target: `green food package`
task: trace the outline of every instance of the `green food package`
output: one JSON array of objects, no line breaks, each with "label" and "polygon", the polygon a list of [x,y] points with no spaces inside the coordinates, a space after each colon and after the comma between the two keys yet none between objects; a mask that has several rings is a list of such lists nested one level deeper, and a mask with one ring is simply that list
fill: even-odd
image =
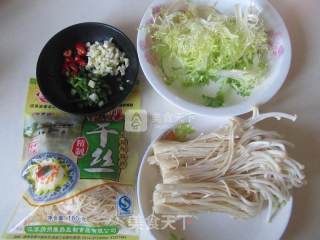
[{"label": "green food package", "polygon": [[2,238],[6,239],[121,239],[134,240],[139,239],[139,233],[132,222],[138,214],[135,192],[135,180],[138,163],[138,155],[133,148],[130,148],[130,138],[125,129],[125,114],[127,110],[140,109],[140,96],[138,86],[121,106],[111,112],[87,118],[67,114],[55,108],[44,98],[39,89],[35,79],[30,79],[25,115],[24,138],[24,144],[21,175],[26,184],[27,189],[23,195],[23,199],[17,208],[14,216],[9,223]]}]

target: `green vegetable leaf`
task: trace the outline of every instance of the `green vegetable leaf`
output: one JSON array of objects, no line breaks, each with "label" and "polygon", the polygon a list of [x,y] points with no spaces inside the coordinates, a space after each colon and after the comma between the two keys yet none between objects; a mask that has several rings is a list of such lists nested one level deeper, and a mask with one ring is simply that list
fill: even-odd
[{"label": "green vegetable leaf", "polygon": [[240,80],[228,78],[227,83],[233,89],[241,96],[243,97],[250,96],[252,89],[255,87],[256,83],[255,81],[251,81],[249,80],[245,82],[241,82]]},{"label": "green vegetable leaf", "polygon": [[223,91],[219,91],[216,96],[212,97],[213,96],[202,95],[202,99],[203,99],[205,105],[209,107],[217,108],[218,107],[222,107],[224,105],[225,99],[225,95]]},{"label": "green vegetable leaf", "polygon": [[182,123],[178,125],[175,129],[175,134],[178,141],[185,141],[187,139],[188,135],[189,135],[195,132],[195,129],[193,129],[190,123]]}]

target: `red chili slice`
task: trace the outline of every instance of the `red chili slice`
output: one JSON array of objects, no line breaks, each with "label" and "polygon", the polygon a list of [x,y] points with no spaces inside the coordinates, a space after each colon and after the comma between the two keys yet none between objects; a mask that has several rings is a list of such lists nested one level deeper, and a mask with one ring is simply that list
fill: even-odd
[{"label": "red chili slice", "polygon": [[75,44],[75,48],[77,52],[78,55],[81,56],[85,56],[87,52],[86,46],[83,42],[79,42]]},{"label": "red chili slice", "polygon": [[76,55],[74,59],[76,62],[80,59],[82,58],[78,55]]},{"label": "red chili slice", "polygon": [[73,62],[73,61],[72,57],[65,57],[65,63],[69,63]]},{"label": "red chili slice", "polygon": [[87,64],[85,60],[83,58],[79,57],[77,58],[76,56],[75,60],[78,65],[82,67],[85,67]]},{"label": "red chili slice", "polygon": [[68,75],[70,71],[69,65],[70,64],[65,62],[63,65],[62,70],[62,74],[67,75]]},{"label": "red chili slice", "polygon": [[78,67],[75,65],[77,64],[71,63],[69,66],[70,69],[73,74],[77,74],[79,71]]},{"label": "red chili slice", "polygon": [[63,69],[64,71],[68,71],[69,70],[69,66],[70,64],[66,62],[63,64]]},{"label": "red chili slice", "polygon": [[64,51],[63,56],[67,57],[71,57],[72,55],[72,50],[68,49],[69,50]]}]

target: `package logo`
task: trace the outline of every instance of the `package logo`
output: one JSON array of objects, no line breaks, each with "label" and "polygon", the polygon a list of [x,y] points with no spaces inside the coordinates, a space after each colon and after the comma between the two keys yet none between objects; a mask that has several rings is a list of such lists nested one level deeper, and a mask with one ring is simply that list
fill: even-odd
[{"label": "package logo", "polygon": [[130,196],[125,194],[121,195],[120,194],[117,198],[117,210],[118,216],[128,216],[132,215],[132,201]]},{"label": "package logo", "polygon": [[87,153],[89,145],[87,139],[84,137],[77,137],[72,146],[72,153],[77,157],[82,157]]},{"label": "package logo", "polygon": [[146,111],[144,110],[128,110],[125,114],[125,130],[128,132],[143,132],[147,131],[147,123],[148,115]]}]

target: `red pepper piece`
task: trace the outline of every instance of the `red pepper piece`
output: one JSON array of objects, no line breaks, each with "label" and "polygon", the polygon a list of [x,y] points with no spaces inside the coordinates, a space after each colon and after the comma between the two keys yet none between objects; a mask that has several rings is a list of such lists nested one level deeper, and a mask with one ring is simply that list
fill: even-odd
[{"label": "red pepper piece", "polygon": [[80,59],[82,58],[78,55],[76,55],[74,59],[76,63],[79,59]]},{"label": "red pepper piece", "polygon": [[83,42],[79,42],[75,44],[75,48],[77,52],[78,55],[81,56],[86,56],[87,52],[87,50],[86,46]]},{"label": "red pepper piece", "polygon": [[63,56],[66,57],[71,57],[72,55],[72,50],[68,49],[69,50],[64,51]]},{"label": "red pepper piece", "polygon": [[77,55],[75,58],[75,61],[79,66],[84,67],[87,65],[86,61],[81,57]]},{"label": "red pepper piece", "polygon": [[72,63],[73,61],[72,57],[65,57],[65,63]]},{"label": "red pepper piece", "polygon": [[65,62],[62,67],[62,74],[67,75],[65,76],[69,75],[70,70],[69,65],[70,64]]},{"label": "red pepper piece", "polygon": [[72,74],[76,75],[79,71],[79,69],[76,64],[72,63],[68,65],[70,66],[69,67],[70,69]]},{"label": "red pepper piece", "polygon": [[63,64],[63,68],[62,68],[64,71],[68,71],[69,70],[69,66],[70,64],[66,62]]}]

